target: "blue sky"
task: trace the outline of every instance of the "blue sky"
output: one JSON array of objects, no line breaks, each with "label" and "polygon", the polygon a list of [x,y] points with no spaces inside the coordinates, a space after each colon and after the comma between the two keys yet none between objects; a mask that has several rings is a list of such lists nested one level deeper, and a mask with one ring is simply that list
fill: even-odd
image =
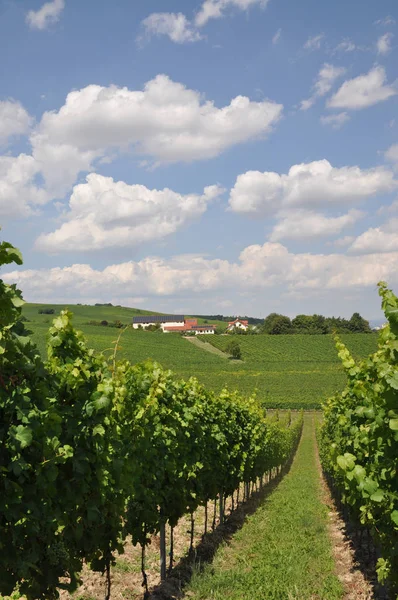
[{"label": "blue sky", "polygon": [[264,315],[276,310],[291,315],[314,312],[347,316],[358,310],[371,320],[381,316],[375,283],[383,278],[396,290],[398,285],[398,9],[395,0],[335,2],[280,0],[150,0],[140,3],[129,0],[52,0],[0,0],[0,46],[4,59],[0,64],[0,221],[3,238],[22,248],[25,265],[2,273],[6,281],[17,281],[28,301],[107,302],[171,312]]}]

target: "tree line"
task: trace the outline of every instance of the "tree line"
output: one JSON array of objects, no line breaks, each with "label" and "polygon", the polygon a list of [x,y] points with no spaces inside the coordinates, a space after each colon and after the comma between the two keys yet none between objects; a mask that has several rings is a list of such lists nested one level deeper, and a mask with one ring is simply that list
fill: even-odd
[{"label": "tree line", "polygon": [[368,321],[363,318],[358,312],[355,312],[349,320],[341,317],[326,317],[322,315],[298,315],[292,319],[282,314],[272,313],[266,317],[260,329],[261,333],[273,335],[284,334],[326,334],[335,332],[340,333],[370,333],[372,330]]}]

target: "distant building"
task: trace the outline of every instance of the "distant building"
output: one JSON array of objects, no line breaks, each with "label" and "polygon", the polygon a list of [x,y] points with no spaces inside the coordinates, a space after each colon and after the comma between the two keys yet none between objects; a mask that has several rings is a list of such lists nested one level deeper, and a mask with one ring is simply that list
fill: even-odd
[{"label": "distant building", "polygon": [[233,321],[228,323],[228,325],[226,331],[230,331],[236,328],[237,329],[241,329],[245,331],[247,331],[249,327],[249,324],[247,320],[245,320],[237,318]]},{"label": "distant building", "polygon": [[181,315],[145,315],[143,316],[139,316],[133,317],[133,328],[137,329],[140,327],[144,329],[151,325],[155,325],[159,324],[164,333],[175,332],[193,332],[196,334],[214,334],[216,326],[207,324],[198,326],[197,319],[186,318]]}]

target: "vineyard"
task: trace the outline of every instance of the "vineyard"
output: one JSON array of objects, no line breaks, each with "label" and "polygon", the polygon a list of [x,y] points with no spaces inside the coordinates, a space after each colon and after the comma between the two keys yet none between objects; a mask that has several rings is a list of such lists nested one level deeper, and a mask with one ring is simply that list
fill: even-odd
[{"label": "vineyard", "polygon": [[[173,529],[185,513],[192,513],[211,499],[218,501],[220,523],[224,518],[225,499],[244,484],[246,500],[254,487],[273,477],[292,456],[300,438],[303,417],[292,420],[290,416],[267,418],[254,398],[247,399],[225,390],[218,395],[208,392],[196,379],[180,380],[154,362],[136,365],[116,360],[116,350],[109,360],[89,349],[82,334],[72,327],[70,312],[64,311],[55,318],[49,330],[48,360],[44,362],[21,322],[22,292],[0,281],[0,417],[1,451],[0,594],[9,595],[17,588],[28,600],[57,598],[59,589],[76,590],[84,561],[91,569],[106,573],[108,583],[106,598],[110,598],[110,569],[127,536],[142,547],[142,572],[145,586],[145,549],[153,533],[160,532],[161,577],[166,577],[166,525]],[[7,242],[0,245],[0,264],[21,263],[20,253]]]},{"label": "vineyard", "polygon": [[[74,328],[70,311],[60,311],[49,324],[43,321],[31,337],[22,318],[22,292],[0,280],[0,492],[0,594],[30,600],[52,600],[78,590],[82,570],[102,573],[106,584],[105,599],[111,599],[112,568],[121,567],[120,557],[129,544],[140,549],[132,568],[141,573],[143,588],[150,594],[147,574],[148,546],[155,539],[159,541],[160,579],[165,581],[174,564],[174,532],[190,523],[190,556],[194,557],[199,513],[203,539],[227,520],[267,484],[273,490],[269,504],[263,503],[236,539],[242,545],[229,553],[228,565],[221,558],[201,575],[195,574],[189,594],[192,598],[245,598],[260,597],[291,598],[293,592],[326,600],[342,598],[344,577],[336,578],[328,535],[326,507],[320,500],[320,483],[312,417],[289,413],[267,415],[259,397],[222,388],[216,393],[194,377],[181,379],[201,361],[204,372],[207,365],[223,365],[220,377],[228,373],[247,381],[253,362],[269,383],[271,373],[277,377],[286,397],[297,398],[287,376],[295,377],[309,398],[327,378],[343,390],[328,398],[318,436],[322,468],[346,518],[371,539],[378,557],[377,576],[396,599],[398,587],[398,298],[381,283],[382,306],[390,325],[381,331],[375,353],[360,361],[365,350],[374,351],[374,335],[336,337],[337,353],[345,373],[338,368],[330,336],[296,336],[296,346],[290,336],[241,337],[243,362],[226,361],[186,342],[180,336],[89,327],[105,354],[90,347],[83,333]],[[11,244],[0,243],[0,265],[23,262],[20,254]],[[138,362],[156,347],[167,368],[177,355],[180,369],[176,374],[153,361]],[[43,345],[43,326],[48,325],[46,355],[35,345],[35,338]],[[210,340],[222,350],[228,339],[222,336]],[[280,565],[290,563],[287,576]],[[135,364],[126,359],[131,354]]]},{"label": "vineyard", "polygon": [[[160,334],[128,329],[123,333],[118,356],[135,363],[152,358],[181,377],[187,378],[194,376],[209,389],[218,394],[225,386],[232,390],[237,390],[244,395],[251,395],[255,389],[259,401],[271,408],[320,408],[321,402],[337,391],[344,388],[346,377],[336,354],[332,335],[281,335],[277,336],[263,335],[241,336],[237,338],[242,350],[243,362],[230,361],[205,351],[206,346],[211,344],[224,351],[231,338],[227,336],[199,336],[204,342],[202,351],[176,334]],[[126,324],[130,322],[132,309],[113,307],[95,307],[71,306],[78,326],[84,333],[95,350],[110,355],[118,332],[116,328],[88,325],[89,320],[99,321],[104,318],[110,322],[117,319]],[[23,307],[23,315],[30,320],[26,325],[33,333],[33,339],[44,358],[46,355],[46,335],[52,318],[47,315],[38,314],[39,305],[28,305]],[[351,334],[342,337],[356,357],[363,358],[377,348],[377,334]],[[50,305],[58,315],[61,307]]]}]

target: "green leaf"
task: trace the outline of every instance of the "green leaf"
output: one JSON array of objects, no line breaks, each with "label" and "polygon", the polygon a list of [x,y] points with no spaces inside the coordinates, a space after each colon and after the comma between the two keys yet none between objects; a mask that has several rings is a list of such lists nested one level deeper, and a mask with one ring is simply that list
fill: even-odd
[{"label": "green leaf", "polygon": [[94,435],[104,436],[105,432],[105,430],[103,426],[99,424],[95,426],[93,430],[93,435],[96,436]]},{"label": "green leaf", "polygon": [[393,512],[392,510],[391,517],[392,521],[398,526],[398,510],[394,510]]},{"label": "green leaf", "polygon": [[20,425],[16,427],[17,432],[15,438],[20,442],[21,446],[21,448],[24,448],[28,446],[32,443],[33,435],[32,436],[32,431],[29,427],[21,425]]},{"label": "green leaf", "polygon": [[394,419],[390,419],[389,422],[389,428],[394,431],[398,431],[398,419],[396,418]]},{"label": "green leaf", "polygon": [[382,502],[382,501],[384,498],[384,494],[383,490],[379,489],[377,491],[370,496],[370,499],[375,502]]}]

